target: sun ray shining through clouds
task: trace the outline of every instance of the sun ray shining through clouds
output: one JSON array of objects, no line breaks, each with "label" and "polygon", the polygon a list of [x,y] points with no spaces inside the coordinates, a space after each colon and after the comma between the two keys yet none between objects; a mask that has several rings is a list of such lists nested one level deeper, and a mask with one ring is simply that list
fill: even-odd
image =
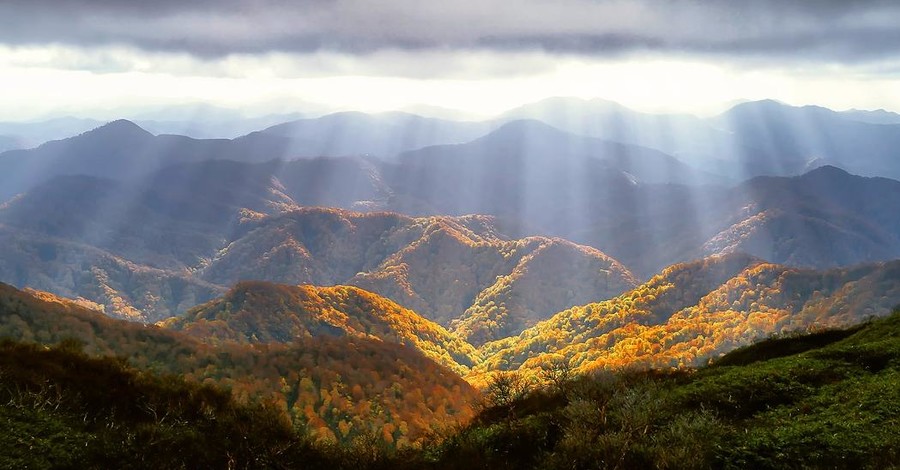
[{"label": "sun ray shining through clouds", "polygon": [[718,468],[895,468],[900,460],[898,317],[900,274],[900,4],[894,1],[564,0],[296,0],[12,0],[0,2],[0,372],[0,468],[317,468],[337,469]]}]

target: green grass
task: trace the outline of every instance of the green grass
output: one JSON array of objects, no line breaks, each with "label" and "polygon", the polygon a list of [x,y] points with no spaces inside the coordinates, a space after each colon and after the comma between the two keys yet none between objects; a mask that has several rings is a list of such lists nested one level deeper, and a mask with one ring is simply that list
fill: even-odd
[{"label": "green grass", "polygon": [[690,372],[630,371],[578,378],[564,392],[535,394],[511,405],[512,410],[487,409],[474,423],[419,456],[419,460],[405,462],[409,468],[545,468],[550,469],[635,468],[897,468],[900,463],[900,312],[850,329],[768,340],[724,356],[715,365]]}]

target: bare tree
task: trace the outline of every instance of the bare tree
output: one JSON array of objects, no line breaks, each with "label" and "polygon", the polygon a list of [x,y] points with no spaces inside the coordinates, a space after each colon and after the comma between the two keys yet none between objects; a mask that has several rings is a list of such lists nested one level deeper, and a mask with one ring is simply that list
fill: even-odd
[{"label": "bare tree", "polygon": [[549,384],[556,391],[565,395],[569,389],[570,383],[574,376],[574,372],[572,366],[566,358],[562,357],[556,357],[543,363],[541,368],[540,377],[543,382]]},{"label": "bare tree", "polygon": [[525,397],[528,393],[530,389],[530,384],[519,372],[497,371],[492,374],[486,390],[487,397],[491,405],[496,406],[510,406],[515,402]]}]

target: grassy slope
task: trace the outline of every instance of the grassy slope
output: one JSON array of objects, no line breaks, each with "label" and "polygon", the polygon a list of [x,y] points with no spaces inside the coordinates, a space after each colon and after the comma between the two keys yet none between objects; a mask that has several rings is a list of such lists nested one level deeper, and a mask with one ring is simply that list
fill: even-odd
[{"label": "grassy slope", "polygon": [[766,341],[731,353],[712,365],[693,372],[637,372],[605,373],[576,380],[555,391],[538,391],[508,406],[485,409],[467,428],[407,464],[411,467],[460,468],[896,468],[900,454],[900,352],[900,310],[893,315],[850,330]]}]

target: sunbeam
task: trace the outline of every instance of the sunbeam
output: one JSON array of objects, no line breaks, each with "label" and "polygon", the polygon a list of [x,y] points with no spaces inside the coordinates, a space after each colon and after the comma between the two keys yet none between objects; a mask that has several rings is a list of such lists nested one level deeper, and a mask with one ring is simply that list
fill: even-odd
[{"label": "sunbeam", "polygon": [[0,423],[0,468],[247,468],[407,469],[738,468],[896,468],[900,458],[900,316],[900,2],[603,0],[311,1],[255,0],[120,2],[90,0],[0,1]]}]

